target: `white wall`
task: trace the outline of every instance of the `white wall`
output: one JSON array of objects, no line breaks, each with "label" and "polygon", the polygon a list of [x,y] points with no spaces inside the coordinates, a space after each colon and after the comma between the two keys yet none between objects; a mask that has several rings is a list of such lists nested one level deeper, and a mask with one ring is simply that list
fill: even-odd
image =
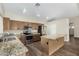
[{"label": "white wall", "polygon": [[66,35],[65,36],[65,40],[63,41],[69,41],[69,19],[58,19],[60,20],[56,20],[48,23],[47,26],[47,35],[62,34]]},{"label": "white wall", "polygon": [[75,17],[70,18],[69,22],[72,23],[74,23],[74,37],[79,37],[79,16]]},{"label": "white wall", "polygon": [[64,34],[65,36],[65,41],[69,41],[69,19],[59,19],[61,20],[57,20],[57,26],[56,33],[59,34]]},{"label": "white wall", "polygon": [[0,15],[0,33],[3,33],[3,19]]},{"label": "white wall", "polygon": [[5,12],[3,10],[3,6],[2,5],[4,4],[0,3],[0,16],[3,16]]},{"label": "white wall", "polygon": [[51,35],[56,34],[56,23],[55,22],[51,22],[47,24],[47,35]]},{"label": "white wall", "polygon": [[0,33],[3,33],[3,20],[2,16],[3,16],[2,4],[0,2]]}]

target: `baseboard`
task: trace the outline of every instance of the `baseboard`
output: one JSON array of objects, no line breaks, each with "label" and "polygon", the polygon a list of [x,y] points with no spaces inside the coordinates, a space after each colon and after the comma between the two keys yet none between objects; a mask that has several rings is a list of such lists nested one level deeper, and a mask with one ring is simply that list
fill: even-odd
[{"label": "baseboard", "polygon": [[79,39],[79,37],[74,37],[75,39]]}]

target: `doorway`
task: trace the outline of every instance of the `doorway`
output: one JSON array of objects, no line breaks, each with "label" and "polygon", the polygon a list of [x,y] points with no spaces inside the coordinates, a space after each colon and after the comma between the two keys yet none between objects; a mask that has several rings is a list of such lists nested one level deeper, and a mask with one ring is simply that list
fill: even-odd
[{"label": "doorway", "polygon": [[74,23],[70,23],[69,26],[69,31],[70,41],[73,37],[74,39]]}]

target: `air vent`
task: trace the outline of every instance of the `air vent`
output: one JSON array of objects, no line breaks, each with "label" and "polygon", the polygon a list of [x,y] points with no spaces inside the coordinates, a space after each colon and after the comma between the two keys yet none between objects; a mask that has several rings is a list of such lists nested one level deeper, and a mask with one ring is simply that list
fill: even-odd
[{"label": "air vent", "polygon": [[56,19],[51,19],[46,22],[49,22],[54,21]]}]

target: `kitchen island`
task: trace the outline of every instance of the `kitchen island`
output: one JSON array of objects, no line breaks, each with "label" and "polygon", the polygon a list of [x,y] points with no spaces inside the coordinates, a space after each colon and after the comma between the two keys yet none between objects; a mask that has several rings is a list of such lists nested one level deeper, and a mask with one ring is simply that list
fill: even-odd
[{"label": "kitchen island", "polygon": [[56,35],[48,36],[50,35],[41,36],[41,44],[44,49],[48,55],[51,55],[59,49],[64,46],[64,35],[58,34],[60,35]]}]

